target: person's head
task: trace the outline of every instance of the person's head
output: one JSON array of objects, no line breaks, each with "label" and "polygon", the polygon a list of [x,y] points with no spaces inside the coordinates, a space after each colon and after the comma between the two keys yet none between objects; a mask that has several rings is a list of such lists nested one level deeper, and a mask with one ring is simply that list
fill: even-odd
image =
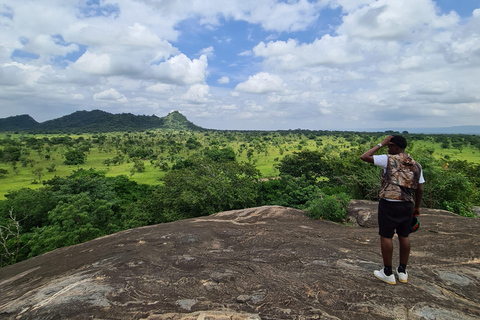
[{"label": "person's head", "polygon": [[407,145],[406,139],[402,136],[398,135],[394,135],[390,140],[390,145],[389,143],[387,152],[390,154],[397,154],[402,153],[404,152]]}]

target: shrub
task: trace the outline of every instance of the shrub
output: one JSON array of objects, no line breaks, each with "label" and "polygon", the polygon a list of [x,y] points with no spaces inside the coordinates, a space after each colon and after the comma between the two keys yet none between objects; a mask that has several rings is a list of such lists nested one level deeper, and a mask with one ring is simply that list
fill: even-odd
[{"label": "shrub", "polygon": [[281,174],[279,179],[264,181],[259,184],[259,200],[262,205],[277,205],[296,208],[302,210],[307,208],[307,202],[316,197],[320,194],[320,189],[309,181],[303,176],[296,178],[289,175],[285,175]]},{"label": "shrub", "polygon": [[455,201],[444,201],[442,204],[444,209],[449,210],[447,211],[453,212],[461,216],[466,217],[475,217],[475,215],[469,207],[465,204],[461,202]]},{"label": "shrub", "polygon": [[315,219],[324,219],[329,221],[340,222],[345,221],[347,217],[347,210],[350,199],[345,193],[341,193],[336,195],[323,195],[320,197],[311,201],[309,204],[307,211],[307,215]]}]

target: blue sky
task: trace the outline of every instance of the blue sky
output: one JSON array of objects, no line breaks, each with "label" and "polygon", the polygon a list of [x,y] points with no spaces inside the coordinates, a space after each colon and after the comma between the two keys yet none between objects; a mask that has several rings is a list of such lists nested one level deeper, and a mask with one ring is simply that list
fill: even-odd
[{"label": "blue sky", "polygon": [[286,0],[240,1],[222,0],[87,0],[73,1],[51,0],[0,0],[0,118],[27,113],[40,122],[83,110],[99,109],[113,113],[154,114],[161,117],[176,109],[197,125],[214,129],[275,130],[279,129],[350,130],[478,125],[480,117],[480,0]]}]

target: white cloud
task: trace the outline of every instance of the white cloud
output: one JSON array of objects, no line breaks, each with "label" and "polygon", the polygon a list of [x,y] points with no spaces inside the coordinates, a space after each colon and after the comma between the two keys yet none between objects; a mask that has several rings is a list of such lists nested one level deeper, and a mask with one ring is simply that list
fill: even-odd
[{"label": "white cloud", "polygon": [[190,86],[188,91],[184,94],[181,97],[181,99],[191,103],[206,103],[210,94],[209,93],[209,89],[208,85],[199,84],[195,84]]},{"label": "white cloud", "polygon": [[416,55],[414,56],[406,56],[401,58],[400,67],[402,69],[414,69],[421,68],[424,64],[424,59],[422,56]]},{"label": "white cloud", "polygon": [[[284,1],[268,0],[264,0],[260,2],[255,0],[246,0],[242,1],[230,0],[221,1],[217,0],[192,1],[190,4],[192,11],[199,13],[202,17],[202,23],[218,26],[219,22],[219,18],[224,17],[228,19],[243,20],[253,24],[259,24],[266,30],[280,32],[291,32],[304,30],[309,26],[313,24],[319,15],[316,4],[305,0]],[[176,5],[181,8],[186,6],[179,1]]]},{"label": "white cloud", "polygon": [[453,12],[447,15],[437,16],[435,8],[435,3],[430,0],[405,0],[401,1],[387,0],[377,0],[370,3],[356,10],[353,10],[343,18],[343,23],[338,29],[339,34],[345,34],[351,37],[357,37],[371,39],[398,40],[403,39],[410,39],[414,38],[416,32],[421,32],[425,29],[432,28],[446,28],[458,23],[458,15]]},{"label": "white cloud", "polygon": [[318,102],[318,108],[319,112],[323,115],[329,115],[333,114],[332,107],[332,105],[325,100],[324,98],[323,100]]},{"label": "white cloud", "polygon": [[74,100],[84,100],[85,98],[83,94],[82,94],[74,93],[76,94],[72,94],[71,97]]},{"label": "white cloud", "polygon": [[297,31],[304,30],[316,20],[319,14],[317,10],[315,10],[315,4],[306,0],[298,0],[300,1],[279,2],[275,3],[268,1],[262,1],[260,5],[257,5],[256,9],[251,12],[251,17],[250,21],[256,23],[261,23],[263,27],[267,30],[277,31],[281,32],[288,31]]},{"label": "white cloud", "polygon": [[127,98],[116,90],[112,88],[109,89],[95,94],[94,94],[93,98],[96,100],[100,100],[112,102],[116,102],[123,103],[128,101]]},{"label": "white cloud", "polygon": [[250,50],[246,50],[246,51],[241,52],[237,55],[242,56],[252,56],[253,54],[254,53]]},{"label": "white cloud", "polygon": [[99,54],[87,51],[73,64],[73,68],[79,71],[91,74],[100,75],[109,75],[111,72],[111,57],[107,54]]},{"label": "white cloud", "polygon": [[223,105],[219,106],[220,109],[225,110],[237,110],[237,106],[235,104],[232,104],[228,105]]},{"label": "white cloud", "polygon": [[228,84],[230,81],[229,77],[223,76],[216,81],[220,84]]},{"label": "white cloud", "polygon": [[174,88],[174,86],[172,85],[161,83],[160,83],[153,85],[149,86],[145,89],[147,92],[162,93],[166,93],[171,92]]},{"label": "white cloud", "polygon": [[362,61],[363,57],[358,53],[355,45],[345,36],[341,36],[333,37],[327,34],[322,37],[309,44],[299,44],[297,40],[291,39],[283,41],[270,42],[266,44],[262,42],[253,49],[256,56],[264,57],[269,65],[286,70],[292,70],[300,68],[321,65],[337,65]]},{"label": "white cloud", "polygon": [[210,47],[204,48],[201,50],[200,49],[200,54],[203,55],[207,56],[208,57],[212,57],[214,54],[214,47],[212,46],[208,46]]},{"label": "white cloud", "polygon": [[206,69],[208,64],[206,56],[202,55],[199,59],[190,60],[185,54],[179,54],[160,64],[152,67],[154,76],[157,80],[163,80],[167,82],[179,84],[185,84],[189,85],[197,83],[202,83],[205,81],[207,72]]},{"label": "white cloud", "polygon": [[268,73],[262,72],[250,77],[246,82],[241,83],[236,86],[235,90],[244,92],[253,93],[266,93],[284,90],[285,88],[285,84],[282,79],[282,78],[277,75],[270,74]]},{"label": "white cloud", "polygon": [[445,81],[429,81],[420,86],[417,90],[416,88],[416,93],[423,94],[444,94],[450,91],[451,91],[451,85],[449,82]]},{"label": "white cloud", "polygon": [[47,58],[47,59],[52,56],[64,56],[68,54],[79,50],[79,46],[75,44],[63,45],[58,43],[49,35],[44,34],[40,34],[34,38],[25,45],[23,49],[29,52],[34,53]]},{"label": "white cloud", "polygon": [[5,86],[12,86],[19,85],[25,82],[27,78],[22,68],[20,68],[18,64],[12,64],[10,65],[0,66],[0,85]]},{"label": "white cloud", "polygon": [[129,77],[146,77],[151,76],[156,65],[165,61],[174,54],[178,53],[178,49],[174,48],[171,44],[164,40],[162,40],[149,29],[138,23],[134,23],[133,26],[127,26],[123,28],[114,29],[103,26],[87,25],[81,25],[75,36],[71,35],[70,38],[80,42],[90,44],[90,48],[73,64],[73,68],[79,71],[94,74],[107,76],[116,75],[123,75]]}]

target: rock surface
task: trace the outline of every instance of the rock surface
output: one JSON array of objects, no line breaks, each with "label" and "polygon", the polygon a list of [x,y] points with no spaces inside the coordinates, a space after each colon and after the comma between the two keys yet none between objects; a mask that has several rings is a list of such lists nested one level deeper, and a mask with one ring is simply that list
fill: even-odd
[{"label": "rock surface", "polygon": [[[460,217],[445,211],[423,209],[421,219],[421,230],[411,235],[412,253],[408,270],[410,275],[408,284],[387,285],[373,277],[373,271],[382,266],[376,224],[376,202],[352,201],[349,212],[351,224],[343,225],[308,218],[303,211],[277,206],[270,206],[218,213],[210,216],[128,230],[74,246],[64,248],[0,269],[0,319],[7,319],[237,319],[480,319],[480,220]],[[398,246],[395,241],[395,265],[397,261]]]}]

